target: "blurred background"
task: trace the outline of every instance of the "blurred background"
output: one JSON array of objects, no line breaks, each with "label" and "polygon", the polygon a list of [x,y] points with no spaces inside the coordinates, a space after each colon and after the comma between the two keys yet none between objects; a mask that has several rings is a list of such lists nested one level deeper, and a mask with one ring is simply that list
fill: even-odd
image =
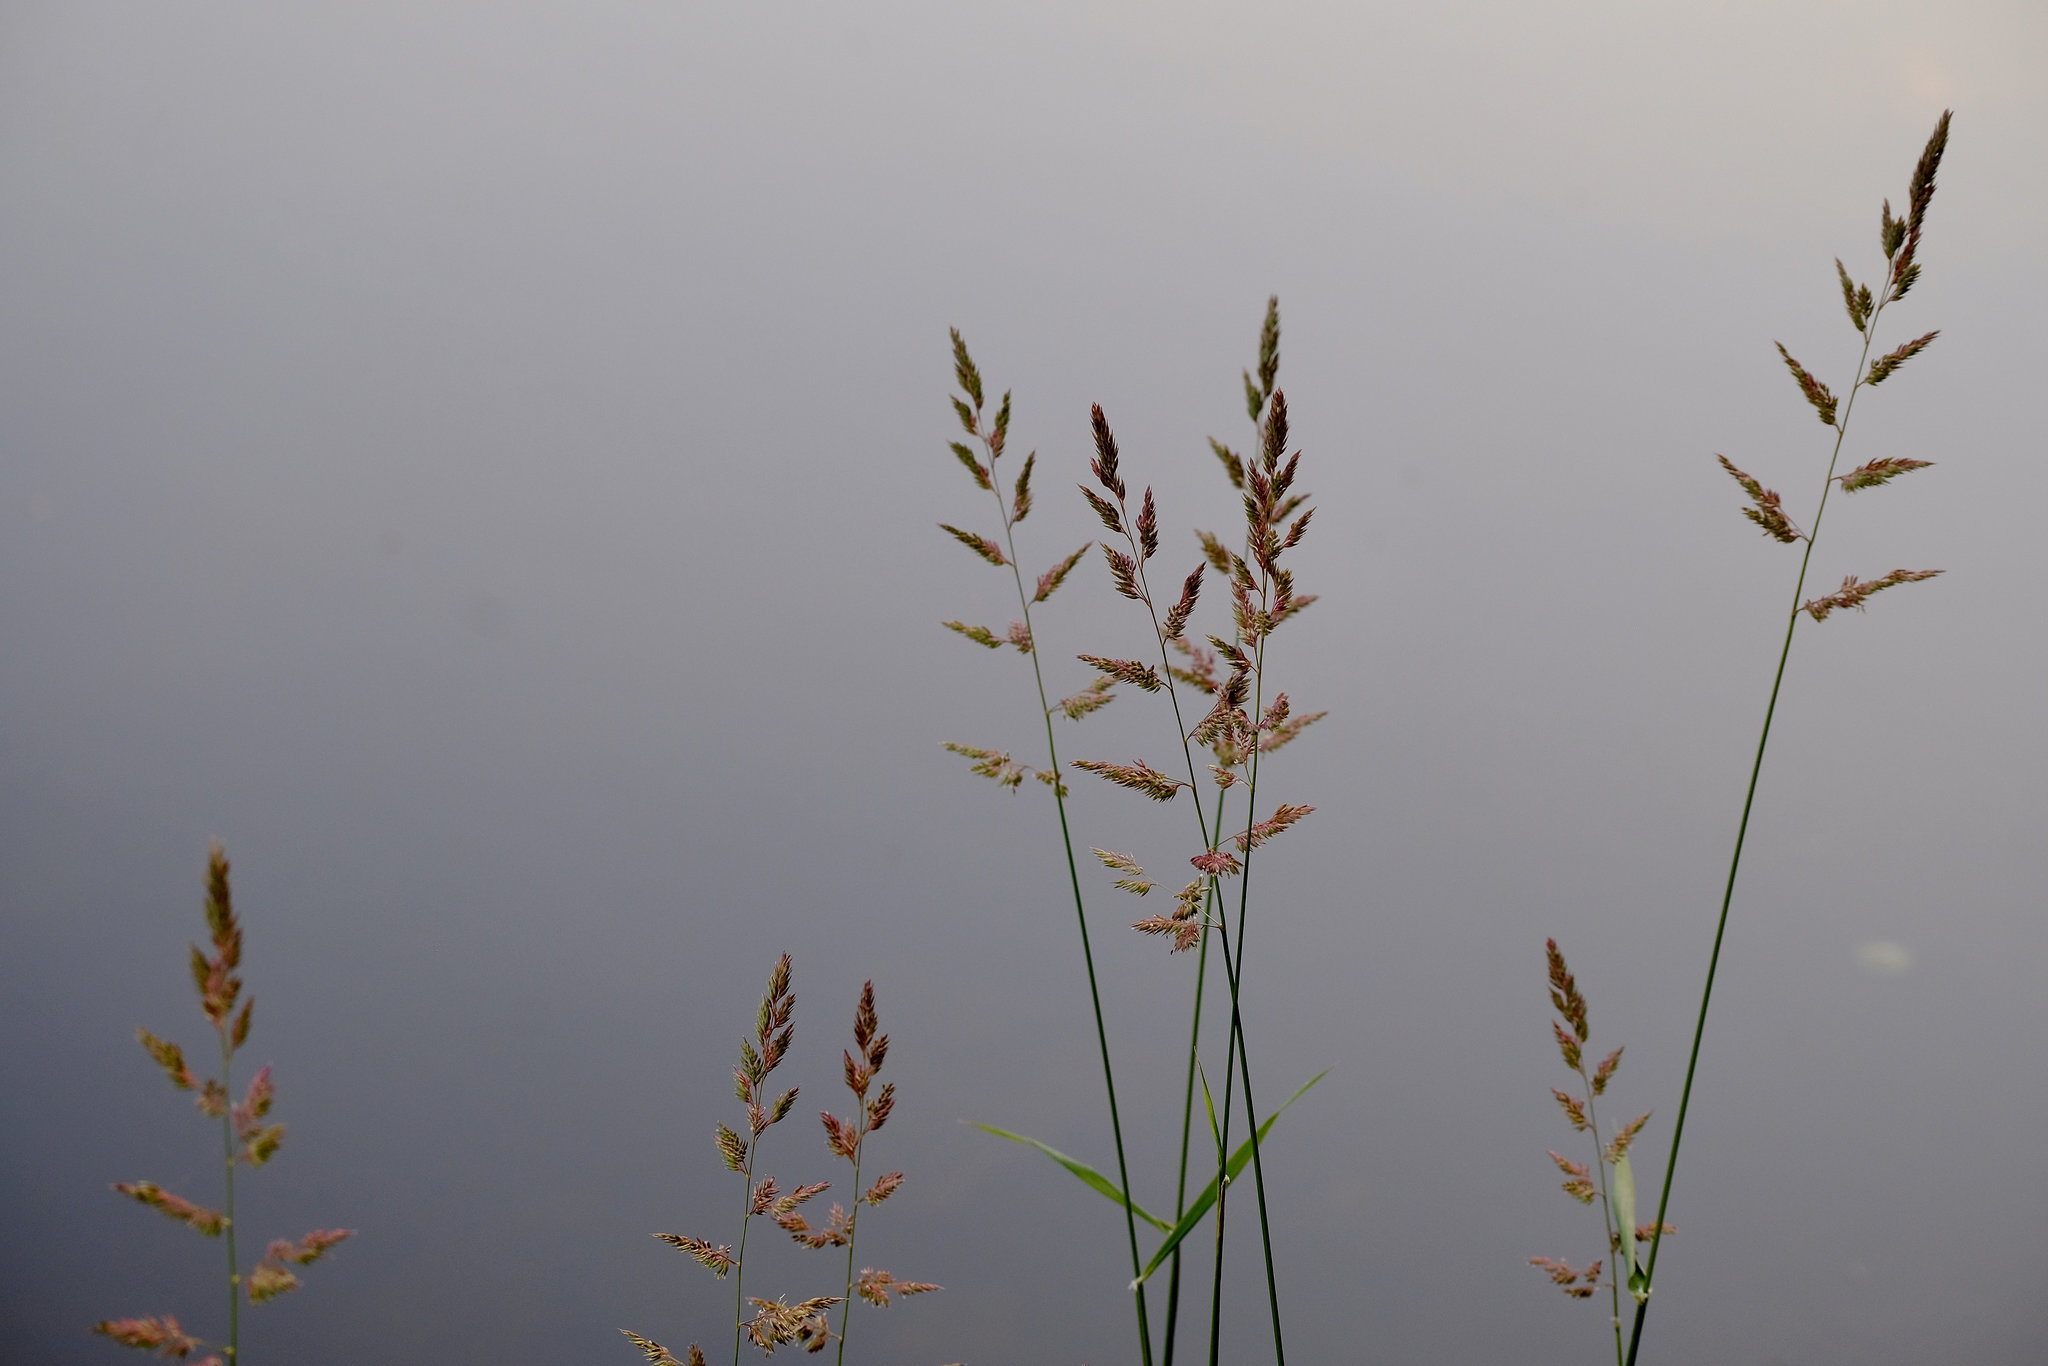
[{"label": "blurred background", "polygon": [[[1281,1286],[1296,1360],[1586,1362],[1607,1352],[1602,1307],[1566,1301],[1525,1258],[1599,1254],[1595,1217],[1560,1194],[1545,1149],[1578,1147],[1547,1091],[1568,1081],[1546,1029],[1542,942],[1557,936],[1592,1003],[1593,1050],[1628,1046],[1608,1114],[1655,1110],[1636,1156],[1654,1187],[1797,556],[1743,522],[1721,451],[1811,515],[1829,445],[1770,346],[1779,339],[1840,390],[1857,356],[1830,261],[1876,277],[1879,200],[1896,204],[1937,114],[1958,110],[1914,293],[1885,317],[1887,344],[1939,327],[1940,342],[1857,408],[1849,455],[1932,458],[1938,467],[1832,508],[1809,591],[1904,566],[1949,572],[1800,631],[1760,792],[1645,1344],[1645,1363],[2037,1362],[2047,1355],[2047,950],[2040,435],[2048,13],[2029,3],[1396,4],[118,4],[17,0],[0,13],[0,1019],[2,1359],[114,1361],[97,1319],[166,1311],[218,1332],[217,1248],[105,1189],[142,1176],[211,1199],[217,1141],[132,1042],[139,1024],[205,1052],[183,953],[198,934],[206,841],[226,841],[247,931],[253,1062],[274,1061],[287,1144],[240,1192],[251,1241],[335,1224],[360,1230],[289,1298],[243,1316],[253,1362],[636,1360],[618,1329],[720,1344],[732,1291],[648,1234],[731,1239],[738,1193],[710,1143],[770,964],[795,955],[798,1111],[763,1157],[783,1181],[839,1179],[818,1136],[862,981],[874,979],[900,1102],[868,1159],[909,1179],[863,1228],[859,1259],[947,1289],[857,1320],[850,1359],[918,1363],[1134,1361],[1119,1212],[1039,1156],[964,1126],[982,1120],[1113,1161],[1051,803],[973,778],[940,741],[1035,751],[1028,666],[941,631],[940,620],[1008,621],[1010,585],[934,527],[994,528],[992,508],[951,457],[949,324],[1016,404],[1012,450],[1037,449],[1039,509],[1018,533],[1032,573],[1097,533],[1079,498],[1091,401],[1109,411],[1132,483],[1157,487],[1172,578],[1237,514],[1205,439],[1248,440],[1240,386],[1269,292],[1283,305],[1282,375],[1318,520],[1291,562],[1318,604],[1274,641],[1273,679],[1324,720],[1262,775],[1265,794],[1318,809],[1262,862],[1248,945],[1246,1019],[1263,1098],[1332,1067],[1267,1148]],[[1140,1198],[1168,1206],[1192,962],[1122,928],[1135,906],[1084,869]],[[1052,687],[1087,681],[1073,653],[1142,653],[1146,627],[1090,560],[1038,619]],[[1072,802],[1078,844],[1130,851],[1176,886],[1187,816],[1090,781]],[[1062,736],[1070,754],[1171,765],[1171,720],[1135,693]],[[1256,1240],[1232,1239],[1225,1359],[1268,1359]],[[836,1294],[836,1260],[772,1241],[748,1289]]]}]

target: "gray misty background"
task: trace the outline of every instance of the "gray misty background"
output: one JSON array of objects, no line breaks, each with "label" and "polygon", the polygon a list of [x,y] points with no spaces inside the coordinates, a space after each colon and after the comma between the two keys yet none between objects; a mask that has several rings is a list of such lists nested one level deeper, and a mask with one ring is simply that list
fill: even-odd
[{"label": "gray misty background", "polygon": [[[1810,511],[1827,442],[1770,348],[1779,338],[1838,386],[1855,355],[1830,260],[1874,276],[1879,198],[1895,202],[1939,109],[1959,110],[1915,293],[1886,318],[1893,341],[1939,326],[1941,342],[1859,407],[1850,451],[1940,464],[1833,510],[1815,577],[1938,565],[1950,573],[1805,631],[1794,656],[1722,971],[1646,1362],[2036,1362],[2048,1355],[2045,778],[2041,384],[2048,15],[2031,3],[827,4],[11,4],[0,17],[0,1019],[5,1031],[0,1358],[117,1361],[85,1328],[103,1315],[170,1311],[217,1329],[216,1248],[106,1192],[115,1178],[211,1192],[214,1140],[131,1041],[138,1023],[196,1045],[204,1028],[183,970],[210,836],[235,858],[259,1061],[275,1060],[287,1146],[243,1191],[254,1239],[336,1223],[361,1230],[293,1296],[246,1318],[254,1363],[629,1361],[621,1324],[675,1344],[720,1341],[731,1292],[648,1234],[731,1236],[737,1192],[709,1137],[735,1111],[728,1072],[775,954],[796,955],[800,1116],[768,1141],[784,1180],[835,1178],[810,1113],[830,1104],[860,982],[875,979],[901,1101],[872,1158],[910,1177],[865,1229],[860,1259],[948,1288],[859,1321],[860,1361],[1104,1362],[1134,1359],[1117,1212],[1036,1155],[963,1127],[983,1119],[1109,1162],[1091,1029],[1049,803],[972,778],[940,740],[1032,748],[1028,670],[940,631],[942,618],[1005,622],[1007,583],[934,529],[991,515],[948,452],[949,324],[1017,402],[1013,449],[1039,451],[1039,509],[1020,531],[1033,571],[1095,534],[1079,497],[1091,401],[1108,408],[1132,479],[1159,488],[1172,577],[1234,510],[1204,437],[1245,440],[1239,382],[1268,292],[1284,304],[1283,378],[1319,515],[1296,569],[1323,601],[1276,641],[1276,678],[1331,718],[1273,765],[1266,792],[1320,808],[1263,865],[1247,974],[1249,1028],[1266,1097],[1334,1067],[1271,1140],[1279,1267],[1298,1360],[1587,1362],[1605,1351],[1598,1308],[1565,1301],[1523,1259],[1596,1253],[1593,1217],[1560,1195],[1544,1149],[1565,1146],[1540,950],[1557,935],[1591,998],[1595,1046],[1628,1045],[1613,1110],[1649,1110],[1644,1185],[1662,1165],[1716,901],[1795,566],[1740,518],[1721,450]],[[1087,875],[1142,1197],[1164,1197],[1191,963],[1134,934],[1100,870]],[[1086,681],[1071,653],[1140,651],[1143,625],[1090,562],[1040,619],[1056,687]],[[1178,867],[1186,813],[1080,785],[1077,838]],[[1157,705],[1133,696],[1066,736],[1072,754],[1166,762],[1173,743]],[[1229,1360],[1266,1360],[1255,1242],[1233,1242]],[[773,1245],[749,1288],[821,1292],[833,1260]]]}]

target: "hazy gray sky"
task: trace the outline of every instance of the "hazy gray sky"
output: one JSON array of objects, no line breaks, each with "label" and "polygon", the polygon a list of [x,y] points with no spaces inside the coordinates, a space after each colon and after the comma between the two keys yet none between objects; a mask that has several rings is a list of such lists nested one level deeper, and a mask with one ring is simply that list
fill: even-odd
[{"label": "hazy gray sky", "polygon": [[[274,1060],[288,1144],[243,1190],[255,1239],[340,1223],[361,1234],[250,1322],[245,1361],[631,1361],[622,1324],[673,1344],[722,1339],[730,1291],[647,1234],[729,1236],[736,1193],[708,1137],[734,1111],[728,1070],[776,953],[795,954],[801,1111],[840,1106],[836,1061],[862,980],[875,979],[901,1100],[874,1156],[909,1180],[863,1231],[861,1258],[948,1289],[859,1321],[860,1361],[1105,1362],[1133,1359],[1117,1212],[1045,1161],[961,1125],[985,1120],[1109,1162],[1087,1004],[1049,805],[969,776],[941,740],[1032,749],[1028,671],[937,626],[1007,619],[1005,582],[935,530],[990,514],[949,454],[947,326],[961,327],[1039,461],[1039,511],[1019,530],[1033,571],[1084,542],[1088,404],[1109,411],[1132,482],[1157,486],[1174,576],[1234,508],[1204,438],[1245,439],[1239,383],[1268,293],[1284,307],[1283,378],[1318,515],[1296,571],[1322,601],[1276,642],[1275,679],[1327,720],[1274,763],[1272,797],[1319,808],[1263,865],[1248,952],[1246,1018],[1265,1096],[1333,1067],[1269,1148],[1282,1281],[1298,1360],[1582,1362],[1603,1349],[1598,1309],[1564,1301],[1524,1258],[1597,1252],[1592,1217],[1557,1192],[1542,941],[1558,936],[1592,1001],[1595,1046],[1628,1045],[1615,1105],[1654,1111],[1640,1165],[1661,1168],[1719,891],[1795,564],[1741,519],[1721,451],[1809,510],[1828,451],[1770,344],[1780,339],[1839,389],[1855,359],[1831,264],[1874,276],[1879,200],[1895,202],[1939,110],[1958,110],[1916,289],[1889,336],[1941,328],[1941,341],[1858,408],[1852,456],[1917,455],[1938,467],[1831,510],[1814,574],[1949,571],[1801,632],[1761,787],[1644,1362],[2037,1362],[2048,1349],[2043,1047],[2048,1041],[2040,440],[2025,413],[2043,370],[2048,13],[2029,4],[326,5],[16,3],[0,15],[0,892],[12,945],[0,975],[7,1038],[0,1360],[112,1361],[93,1320],[166,1310],[214,1331],[216,1251],[104,1189],[139,1176],[209,1195],[209,1134],[132,1043],[134,1026],[201,1041],[185,968],[208,838],[226,840],[248,929],[255,1061]],[[1167,1193],[1192,964],[1121,928],[1131,906],[1087,874],[1141,1198]],[[1039,621],[1055,687],[1086,681],[1072,653],[1138,653],[1145,630],[1090,562]],[[1079,786],[1076,839],[1177,867],[1186,815]],[[1166,762],[1171,723],[1136,696],[1066,734],[1071,754]],[[1233,1241],[1230,1361],[1265,1360],[1255,1243]],[[768,1140],[784,1180],[837,1176],[803,1116]],[[777,1246],[749,1288],[819,1293],[829,1259]]]}]

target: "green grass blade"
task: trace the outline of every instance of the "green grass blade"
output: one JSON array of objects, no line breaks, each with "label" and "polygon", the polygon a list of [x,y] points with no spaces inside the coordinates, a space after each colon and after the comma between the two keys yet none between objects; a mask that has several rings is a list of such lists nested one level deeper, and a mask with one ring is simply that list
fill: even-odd
[{"label": "green grass blade", "polygon": [[[1140,1285],[1168,1259],[1175,1248],[1199,1224],[1216,1201],[1218,1183],[1213,1178],[1195,1198],[1178,1224],[1167,1232],[1167,1237],[1138,1278]],[[1259,1126],[1258,1137],[1262,1144],[1281,1114],[1329,1073],[1328,1068],[1305,1083]],[[1235,1180],[1252,1158],[1252,1139],[1247,1138],[1230,1158],[1226,1166],[1228,1177]]]},{"label": "green grass blade", "polygon": [[[971,1125],[989,1134],[1036,1148],[1121,1208],[1127,1205],[1126,1195],[1116,1184],[1094,1168],[1053,1148],[1039,1140],[981,1123]],[[1130,1202],[1127,1207],[1138,1217],[1164,1233],[1172,1228],[1168,1223]]]},{"label": "green grass blade", "polygon": [[1198,1069],[1210,1127],[1219,1165],[1225,1161],[1225,1145],[1217,1121],[1212,1092],[1207,1082],[1205,1070],[1201,1070],[1198,1062]]}]

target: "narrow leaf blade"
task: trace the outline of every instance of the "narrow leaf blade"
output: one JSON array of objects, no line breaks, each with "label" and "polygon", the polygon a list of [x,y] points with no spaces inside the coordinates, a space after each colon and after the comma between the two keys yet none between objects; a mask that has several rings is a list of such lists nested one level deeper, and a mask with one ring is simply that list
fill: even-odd
[{"label": "narrow leaf blade", "polygon": [[[1118,1186],[1097,1170],[1033,1138],[981,1123],[972,1123],[973,1127],[995,1136],[1036,1148],[1118,1206],[1126,1206],[1126,1196]],[[1169,1230],[1169,1224],[1132,1203],[1129,1207],[1135,1215],[1162,1231]]]}]

